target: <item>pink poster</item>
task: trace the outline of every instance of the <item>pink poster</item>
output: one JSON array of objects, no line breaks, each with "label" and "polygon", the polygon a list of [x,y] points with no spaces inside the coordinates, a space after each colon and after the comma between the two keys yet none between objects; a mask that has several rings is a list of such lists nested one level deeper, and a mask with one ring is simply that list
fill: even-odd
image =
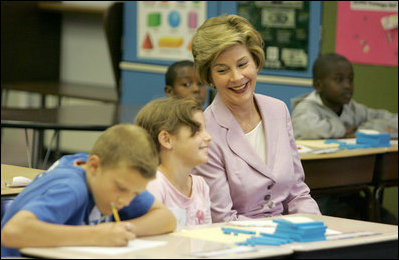
[{"label": "pink poster", "polygon": [[351,62],[355,63],[374,64],[390,66],[398,66],[398,13],[397,9],[398,1],[338,1],[337,23],[336,42],[336,52],[348,58]]}]

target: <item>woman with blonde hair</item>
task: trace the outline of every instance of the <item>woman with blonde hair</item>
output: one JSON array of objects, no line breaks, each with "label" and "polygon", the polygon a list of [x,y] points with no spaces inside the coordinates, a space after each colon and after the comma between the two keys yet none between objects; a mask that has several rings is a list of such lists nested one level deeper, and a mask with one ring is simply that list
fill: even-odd
[{"label": "woman with blonde hair", "polygon": [[255,93],[257,74],[263,67],[265,59],[263,48],[263,41],[260,35],[245,18],[235,15],[223,15],[206,20],[198,29],[193,38],[192,49],[196,70],[202,82],[216,89],[217,93],[213,101],[204,112],[207,130],[213,138],[209,146],[208,163],[195,167],[194,173],[205,178],[210,188],[212,222],[219,222],[297,213],[307,213],[320,214],[318,205],[309,194],[310,190],[304,181],[304,173],[293,136],[291,118],[285,103],[274,98]]}]

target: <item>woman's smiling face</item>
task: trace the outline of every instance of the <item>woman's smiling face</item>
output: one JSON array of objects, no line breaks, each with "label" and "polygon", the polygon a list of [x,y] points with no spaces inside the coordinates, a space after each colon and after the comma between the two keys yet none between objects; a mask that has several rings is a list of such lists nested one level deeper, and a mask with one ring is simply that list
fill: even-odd
[{"label": "woman's smiling face", "polygon": [[237,44],[226,49],[211,63],[211,74],[212,82],[216,87],[223,101],[228,107],[233,106],[240,106],[252,99],[255,89],[257,74],[257,66],[251,54],[244,45]]}]

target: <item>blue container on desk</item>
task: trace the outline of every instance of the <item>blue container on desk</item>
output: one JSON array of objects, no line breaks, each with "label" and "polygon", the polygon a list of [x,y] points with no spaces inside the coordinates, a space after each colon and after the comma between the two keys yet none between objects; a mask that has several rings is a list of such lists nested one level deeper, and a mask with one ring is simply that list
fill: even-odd
[{"label": "blue container on desk", "polygon": [[368,133],[356,132],[356,144],[365,145],[369,145],[372,147],[390,147],[390,134],[388,133],[384,133],[372,134]]}]

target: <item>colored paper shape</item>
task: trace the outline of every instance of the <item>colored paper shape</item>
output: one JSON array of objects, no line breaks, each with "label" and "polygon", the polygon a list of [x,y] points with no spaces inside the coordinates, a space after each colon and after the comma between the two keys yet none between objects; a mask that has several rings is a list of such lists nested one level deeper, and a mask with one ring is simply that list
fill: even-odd
[{"label": "colored paper shape", "polygon": [[150,37],[148,33],[147,33],[143,42],[142,47],[142,48],[147,50],[152,49],[153,49],[153,45]]},{"label": "colored paper shape", "polygon": [[180,19],[181,21],[180,14],[176,11],[171,11],[168,16],[168,20],[171,27],[175,28],[179,26],[180,24]]},{"label": "colored paper shape", "polygon": [[188,13],[188,27],[191,29],[195,29],[197,26],[197,13],[192,11]]},{"label": "colored paper shape", "polygon": [[161,37],[158,42],[159,47],[177,48],[179,48],[183,43],[183,39],[184,38],[180,37],[164,36],[166,37]]},{"label": "colored paper shape", "polygon": [[191,53],[192,50],[192,38],[187,46],[187,48]]},{"label": "colored paper shape", "polygon": [[150,27],[156,27],[160,26],[161,22],[161,13],[157,12],[153,12],[155,13],[149,13],[147,16],[147,26]]}]

